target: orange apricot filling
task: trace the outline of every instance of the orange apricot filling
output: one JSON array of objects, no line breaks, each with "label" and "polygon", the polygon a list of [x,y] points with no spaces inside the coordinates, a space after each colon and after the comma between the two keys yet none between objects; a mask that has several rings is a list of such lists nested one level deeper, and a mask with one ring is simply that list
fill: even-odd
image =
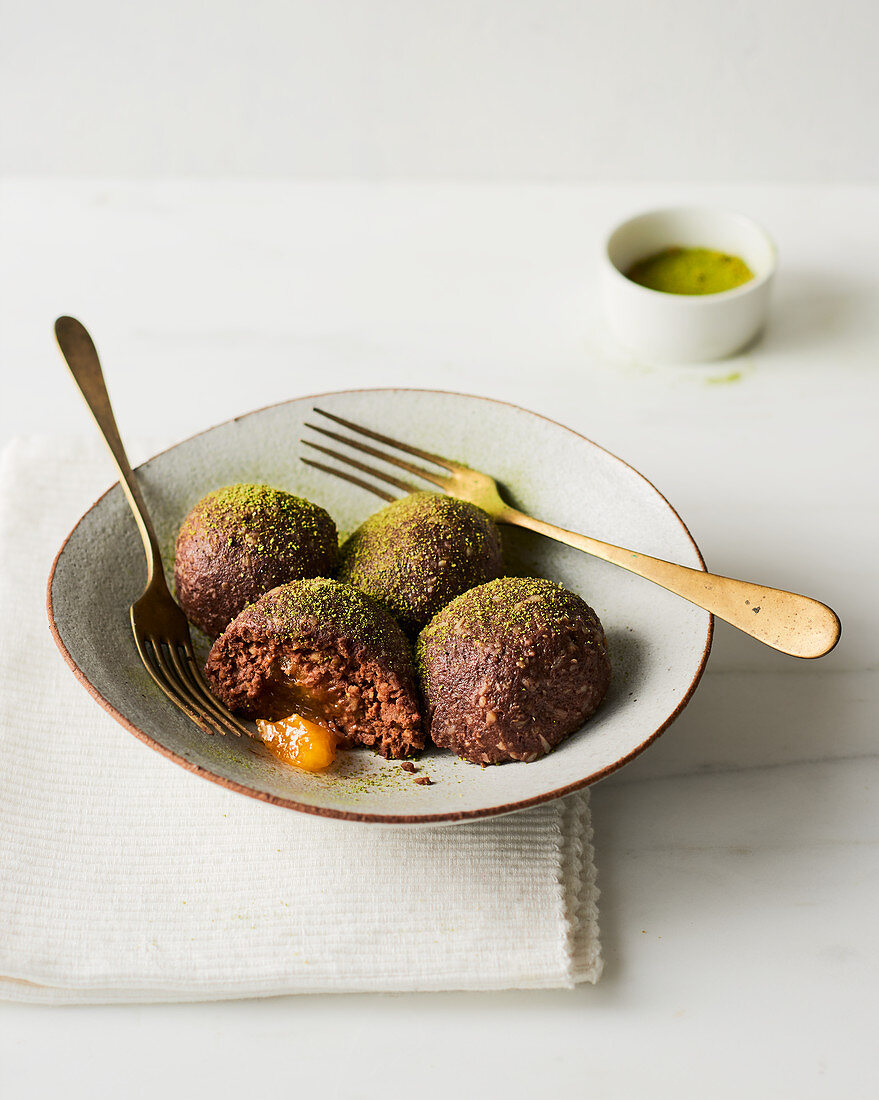
[{"label": "orange apricot filling", "polygon": [[332,731],[323,725],[295,713],[274,722],[257,718],[256,724],[260,737],[270,752],[283,762],[310,772],[323,771],[333,763],[336,749],[336,737]]}]

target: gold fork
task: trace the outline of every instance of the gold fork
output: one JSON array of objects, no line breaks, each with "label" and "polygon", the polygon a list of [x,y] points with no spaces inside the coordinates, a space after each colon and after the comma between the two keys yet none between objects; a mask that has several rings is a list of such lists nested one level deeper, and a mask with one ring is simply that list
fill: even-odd
[{"label": "gold fork", "polygon": [[130,620],[137,650],[150,676],[165,695],[206,734],[228,733],[250,735],[251,731],[212,696],[199,668],[193,649],[188,622],[167,588],[156,535],[136,480],[127,458],[117,427],[94,343],[84,326],[72,317],[60,317],[55,324],[55,333],[60,349],[110,451],[120,475],[120,482],[137,524],[147,558],[147,579],[144,592],[130,608]]},{"label": "gold fork", "polygon": [[[720,576],[659,559],[554,526],[515,509],[502,500],[496,481],[490,476],[317,408],[313,411],[352,432],[441,468],[429,469],[356,438],[312,424],[305,426],[325,437],[418,476],[447,493],[477,505],[500,523],[526,528],[583,551],[651,581],[706,610],[776,650],[802,658],[818,658],[834,648],[841,634],[840,620],[831,608],[809,597],[748,582]],[[305,445],[408,494],[417,490],[418,486],[337,450],[303,439]],[[302,462],[364,488],[389,502],[397,497],[349,472],[303,457]]]}]

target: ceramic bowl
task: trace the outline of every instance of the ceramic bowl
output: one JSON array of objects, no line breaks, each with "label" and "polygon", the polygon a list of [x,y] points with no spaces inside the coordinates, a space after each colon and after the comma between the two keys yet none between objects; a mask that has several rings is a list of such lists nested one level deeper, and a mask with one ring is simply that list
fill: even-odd
[{"label": "ceramic bowl", "polygon": [[[683,207],[652,211],[632,218],[615,227],[605,245],[602,260],[603,299],[608,323],[618,342],[644,361],[659,363],[707,362],[728,356],[742,349],[760,333],[767,320],[770,290],[777,262],[776,249],[771,239],[753,220],[741,214],[709,208]],[[690,296],[660,292],[643,287],[627,278],[625,273],[636,262],[669,247],[705,247],[741,257],[755,275],[751,281],[731,290],[714,294]]]},{"label": "ceramic bowl", "polygon": [[[438,749],[423,754],[420,767],[434,785],[418,785],[396,764],[362,749],[343,752],[327,774],[309,774],[277,762],[255,739],[207,736],[181,714],[154,685],[139,660],[130,631],[127,608],[142,590],[146,565],[133,519],[117,484],[83,516],[58,554],[49,583],[49,620],[61,651],[87,689],[124,727],[175,763],[236,791],[292,809],[347,820],[411,825],[453,822],[514,811],[558,797],[606,776],[642,751],[682,710],[702,674],[713,627],[708,613],[627,572],[529,532],[503,529],[510,571],[545,575],[580,593],[599,613],[608,635],[614,676],[610,692],[594,717],[552,753],[537,762],[481,769]],[[383,504],[376,496],[300,463],[298,442],[314,405],[494,474],[515,505],[560,525],[697,568],[704,568],[698,549],[674,509],[650,483],[627,464],[573,431],[522,409],[486,399],[418,390],[363,390],[303,398],[240,417],[186,441],[146,462],[136,472],[156,527],[166,567],[171,570],[176,529],[193,504],[210,489],[237,481],[262,481],[307,497],[329,509],[343,536]]]}]

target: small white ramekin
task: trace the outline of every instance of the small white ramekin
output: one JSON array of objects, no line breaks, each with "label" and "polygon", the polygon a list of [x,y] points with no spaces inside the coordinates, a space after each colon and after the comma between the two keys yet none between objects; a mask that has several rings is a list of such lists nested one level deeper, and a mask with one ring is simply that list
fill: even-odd
[{"label": "small white ramekin", "polygon": [[[711,208],[681,207],[652,211],[632,218],[617,226],[606,241],[602,266],[603,297],[608,322],[618,342],[642,359],[657,363],[686,363],[711,361],[731,355],[752,341],[767,323],[770,286],[778,263],[775,245],[763,229],[745,215]],[[635,262],[673,246],[709,248],[741,257],[754,274],[754,279],[731,290],[709,295],[680,295],[651,290],[631,281],[624,274]]]}]

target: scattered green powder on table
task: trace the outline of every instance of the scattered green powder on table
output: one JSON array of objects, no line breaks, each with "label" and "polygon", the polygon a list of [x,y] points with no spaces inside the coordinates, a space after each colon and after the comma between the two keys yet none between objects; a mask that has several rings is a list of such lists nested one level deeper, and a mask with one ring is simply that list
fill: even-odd
[{"label": "scattered green powder on table", "polygon": [[680,295],[702,295],[719,293],[733,289],[753,279],[755,275],[741,258],[718,251],[702,248],[671,247],[645,258],[632,265],[625,274],[632,281],[651,290]]}]

